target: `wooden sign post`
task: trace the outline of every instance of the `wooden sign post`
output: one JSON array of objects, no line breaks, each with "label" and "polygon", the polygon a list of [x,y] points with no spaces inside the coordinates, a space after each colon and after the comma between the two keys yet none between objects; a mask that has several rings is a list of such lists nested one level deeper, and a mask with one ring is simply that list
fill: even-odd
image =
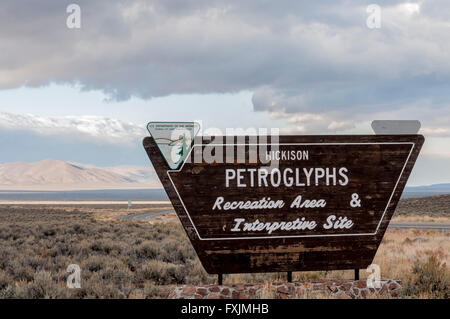
[{"label": "wooden sign post", "polygon": [[[259,272],[354,269],[366,268],[372,261],[395,209],[424,141],[422,135],[349,135],[345,136],[280,136],[274,139],[252,141],[248,138],[215,138],[212,143],[209,139],[197,138],[184,160],[176,169],[170,168],[152,137],[145,138],[143,143],[149,157],[206,271],[212,274]],[[240,151],[243,158],[234,159]]]}]

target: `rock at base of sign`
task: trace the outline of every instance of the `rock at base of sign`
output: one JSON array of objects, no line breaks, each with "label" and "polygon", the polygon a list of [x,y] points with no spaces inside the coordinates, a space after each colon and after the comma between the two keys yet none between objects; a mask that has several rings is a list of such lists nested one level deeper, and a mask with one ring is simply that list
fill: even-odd
[{"label": "rock at base of sign", "polygon": [[201,297],[203,299],[252,299],[257,298],[282,299],[315,298],[359,299],[363,299],[380,296],[383,297],[397,297],[402,287],[401,281],[393,279],[381,279],[378,286],[374,288],[368,287],[366,280],[320,280],[288,283],[250,284],[218,285],[208,285],[200,286],[186,285],[176,286],[169,296],[172,299],[193,299]]}]

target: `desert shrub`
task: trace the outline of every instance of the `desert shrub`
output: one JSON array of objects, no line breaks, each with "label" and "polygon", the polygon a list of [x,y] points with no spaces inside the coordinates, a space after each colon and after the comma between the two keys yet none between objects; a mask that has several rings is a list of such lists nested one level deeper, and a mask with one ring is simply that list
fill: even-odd
[{"label": "desert shrub", "polygon": [[0,271],[0,290],[2,290],[9,286],[12,282],[12,278],[5,272],[1,270]]},{"label": "desert shrub", "polygon": [[126,257],[122,257],[122,259],[121,259],[124,264],[125,265],[126,265],[131,272],[135,272],[138,267],[139,263],[139,261],[130,256],[124,256]]},{"label": "desert shrub", "polygon": [[195,285],[204,284],[210,284],[214,283],[217,278],[217,275],[210,275],[205,271],[197,257],[196,259],[192,259],[187,261],[185,265],[185,269],[186,275],[184,281],[185,284],[191,284]]},{"label": "desert shrub", "polygon": [[102,281],[98,274],[94,274],[90,280],[82,280],[81,288],[77,289],[71,289],[70,293],[72,298],[94,298],[98,299],[111,298],[119,298],[119,291],[116,286],[111,283],[109,283]]},{"label": "desert shrub", "polygon": [[403,244],[408,245],[410,245],[414,242],[408,237],[404,239]]},{"label": "desert shrub", "polygon": [[92,272],[96,272],[101,270],[101,269],[105,268],[105,258],[101,256],[97,255],[93,255],[89,257],[88,258],[88,259],[83,262],[82,267],[84,269],[86,269]]},{"label": "desert shrub", "polygon": [[183,266],[164,262],[157,260],[151,260],[142,266],[137,275],[141,280],[149,280],[155,283],[160,284],[179,284],[184,283],[185,274]]},{"label": "desert shrub", "polygon": [[16,297],[15,290],[9,285],[0,290],[0,299],[12,299]]},{"label": "desert shrub", "polygon": [[412,277],[404,285],[402,292],[403,296],[425,296],[433,298],[444,298],[446,299],[450,297],[450,273],[446,264],[446,263],[441,262],[437,255],[432,254],[425,260],[416,259],[416,260],[412,268]]},{"label": "desert shrub", "polygon": [[23,256],[22,256],[18,258],[20,259],[14,259],[10,261],[7,268],[13,276],[15,281],[16,280],[23,280],[30,281],[32,280],[35,273],[35,272],[30,266],[26,266],[24,265],[24,261],[25,257]]},{"label": "desert shrub", "polygon": [[47,237],[56,235],[56,230],[52,228],[47,228],[43,230],[43,235]]},{"label": "desert shrub", "polygon": [[44,261],[38,256],[34,255],[26,257],[26,262],[28,266],[29,266],[35,271],[41,268],[44,263]]},{"label": "desert shrub", "polygon": [[52,257],[61,256],[68,256],[73,255],[73,248],[70,244],[70,243],[61,242],[59,243],[55,243],[49,246],[49,253]]},{"label": "desert shrub", "polygon": [[[7,208],[0,206],[0,298],[165,298],[172,284],[194,283],[213,283],[217,276],[210,276],[205,272],[180,223],[157,223],[153,224],[128,221],[95,221],[90,212],[53,209],[44,206]],[[66,287],[66,281],[69,275],[66,271],[69,264],[78,264],[81,268],[81,289],[70,289]]]},{"label": "desert shrub", "polygon": [[91,245],[88,240],[82,239],[84,240],[82,240],[75,244],[76,250],[76,255],[77,255],[82,258],[87,258],[91,253],[91,249],[90,247]]},{"label": "desert shrub", "polygon": [[11,248],[3,246],[4,247],[0,247],[0,269],[5,269],[7,266],[10,260],[10,257],[12,254]]},{"label": "desert shrub", "polygon": [[51,273],[46,271],[40,271],[35,273],[33,281],[18,289],[16,293],[17,297],[31,299],[52,298],[62,297],[61,296],[58,285],[53,281]]},{"label": "desert shrub", "polygon": [[104,254],[108,254],[111,252],[112,248],[111,242],[102,239],[100,240],[96,240],[91,244],[90,248],[92,251]]},{"label": "desert shrub", "polygon": [[105,269],[99,272],[102,282],[109,282],[113,283],[117,285],[122,285],[131,282],[133,278],[133,274],[121,261],[117,260],[108,260],[105,265]]},{"label": "desert shrub", "polygon": [[143,294],[144,298],[150,299],[155,298],[167,298],[171,291],[170,287],[164,286],[160,286],[152,284],[145,284],[143,290]]},{"label": "desert shrub", "polygon": [[137,246],[135,250],[136,256],[139,258],[149,259],[153,259],[157,257],[161,252],[159,243],[153,240],[146,240]]},{"label": "desert shrub", "polygon": [[52,289],[54,285],[54,284],[51,273],[47,271],[40,271],[36,273],[35,272],[33,283],[36,290],[40,295],[44,297],[50,294],[51,296]]},{"label": "desert shrub", "polygon": [[77,223],[73,225],[72,228],[73,233],[78,234],[83,234],[85,233],[85,229],[82,224]]}]

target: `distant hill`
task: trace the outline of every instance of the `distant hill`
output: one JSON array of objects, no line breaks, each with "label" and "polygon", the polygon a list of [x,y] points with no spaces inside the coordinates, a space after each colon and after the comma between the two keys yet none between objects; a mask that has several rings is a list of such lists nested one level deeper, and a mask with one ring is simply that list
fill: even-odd
[{"label": "distant hill", "polygon": [[404,215],[418,215],[436,217],[450,217],[450,195],[440,195],[438,196],[431,196],[416,198],[405,198],[400,200],[395,212],[395,215],[399,216]]},{"label": "distant hill", "polygon": [[407,187],[407,189],[412,190],[449,190],[450,192],[450,183],[444,183],[440,184],[435,184],[423,186],[417,186]]},{"label": "distant hill", "polygon": [[160,188],[161,186],[152,168],[127,166],[109,167],[99,167],[67,162],[51,159],[48,159],[37,162],[17,162],[0,164],[0,190],[68,190],[107,189]]},{"label": "distant hill", "polygon": [[[111,189],[152,189],[157,188],[162,189],[162,186],[153,168],[149,165],[148,167],[140,166],[123,166],[101,167],[96,166],[50,159],[46,159],[38,162],[16,162],[0,164],[0,190],[54,191],[61,190],[88,190]],[[404,198],[431,196],[445,194],[450,194],[450,183],[425,186],[406,187],[402,196]]]},{"label": "distant hill", "polygon": [[416,197],[434,196],[437,195],[450,194],[450,183],[443,183],[441,184],[436,184],[424,186],[415,186],[405,187],[404,193],[403,194],[403,198]]}]

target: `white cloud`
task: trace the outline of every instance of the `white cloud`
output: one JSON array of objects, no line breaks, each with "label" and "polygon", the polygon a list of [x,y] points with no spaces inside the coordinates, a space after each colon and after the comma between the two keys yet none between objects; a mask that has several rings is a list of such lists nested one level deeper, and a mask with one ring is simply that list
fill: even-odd
[{"label": "white cloud", "polygon": [[301,113],[287,113],[283,110],[275,111],[269,113],[272,119],[280,119],[285,120],[286,126],[280,129],[282,134],[318,134],[329,133],[329,134],[341,132],[354,128],[355,126],[352,121],[338,120],[331,114]]},{"label": "white cloud", "polygon": [[16,114],[4,112],[0,112],[0,128],[10,130],[30,131],[43,135],[67,135],[73,138],[88,138],[115,144],[119,144],[128,143],[132,140],[143,137],[148,134],[145,128],[132,123],[127,123],[114,119],[96,116],[82,116],[76,117],[72,116],[60,117],[45,117],[28,114]]},{"label": "white cloud", "polygon": [[[443,137],[441,136],[450,137],[450,128],[448,127],[438,127],[432,128],[428,127],[424,127],[421,129],[421,133],[428,136],[438,136]],[[449,144],[449,148],[450,150],[450,146]]]},{"label": "white cloud", "polygon": [[406,13],[407,15],[411,15],[420,13],[420,4],[418,3],[412,3],[406,2],[408,3],[403,3],[398,5],[397,8],[402,12]]}]

